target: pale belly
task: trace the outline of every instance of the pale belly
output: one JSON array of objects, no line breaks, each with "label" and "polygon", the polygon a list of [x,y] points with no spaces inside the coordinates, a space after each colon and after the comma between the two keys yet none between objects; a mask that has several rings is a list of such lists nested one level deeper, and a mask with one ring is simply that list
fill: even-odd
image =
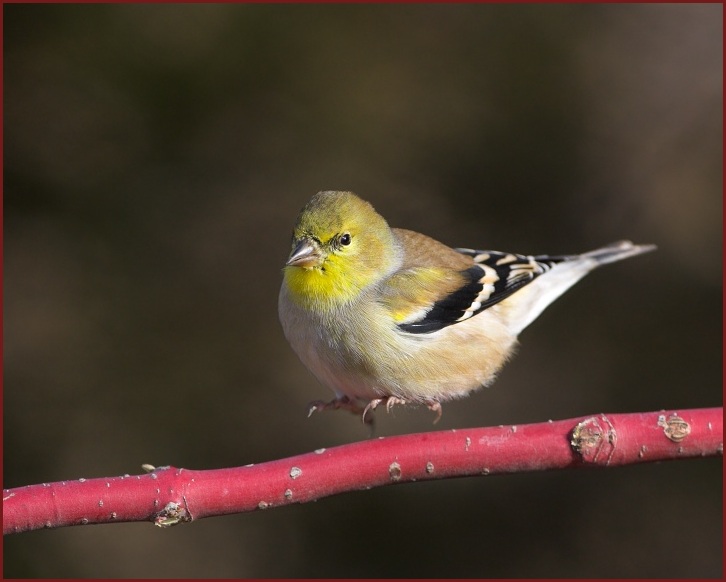
[{"label": "pale belly", "polygon": [[511,351],[515,340],[506,330],[497,327],[497,321],[486,313],[430,334],[412,334],[401,332],[393,325],[371,324],[384,318],[365,317],[366,324],[356,325],[354,318],[361,313],[340,311],[335,318],[320,318],[312,322],[293,304],[281,298],[281,319],[286,337],[301,360],[316,377],[339,397],[343,396],[364,401],[391,396],[414,402],[437,401],[442,402],[464,396],[476,389],[491,382]]}]

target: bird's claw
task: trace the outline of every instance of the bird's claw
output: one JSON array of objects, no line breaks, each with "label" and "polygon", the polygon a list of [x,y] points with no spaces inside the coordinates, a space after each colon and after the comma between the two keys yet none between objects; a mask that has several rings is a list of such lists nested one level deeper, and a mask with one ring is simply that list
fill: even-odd
[{"label": "bird's claw", "polygon": [[426,404],[429,409],[437,415],[432,424],[437,424],[442,416],[442,407],[440,401],[431,400],[427,400]]},{"label": "bird's claw", "polygon": [[373,411],[381,404],[385,403],[386,410],[389,414],[393,406],[398,404],[403,405],[407,404],[407,400],[393,396],[372,399],[367,405],[363,411],[363,422],[369,422],[366,418],[369,411]]}]

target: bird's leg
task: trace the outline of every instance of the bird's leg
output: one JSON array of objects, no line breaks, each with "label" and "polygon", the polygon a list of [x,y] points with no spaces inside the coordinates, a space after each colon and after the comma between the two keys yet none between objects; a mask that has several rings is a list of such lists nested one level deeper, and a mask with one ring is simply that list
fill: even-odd
[{"label": "bird's leg", "polygon": [[342,396],[327,402],[319,400],[311,402],[308,406],[308,418],[315,412],[320,412],[328,410],[336,410],[341,409],[348,410],[355,415],[365,411],[361,406],[347,396]]},{"label": "bird's leg", "polygon": [[441,418],[442,414],[442,407],[440,401],[431,400],[427,400],[425,403],[429,409],[437,414],[436,418],[434,419],[433,424],[438,423]]}]

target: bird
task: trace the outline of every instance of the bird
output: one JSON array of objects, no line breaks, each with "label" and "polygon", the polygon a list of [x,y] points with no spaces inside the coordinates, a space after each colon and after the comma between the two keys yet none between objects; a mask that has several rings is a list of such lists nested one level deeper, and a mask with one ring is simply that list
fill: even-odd
[{"label": "bird", "polygon": [[371,204],[350,191],[319,191],[300,211],[293,230],[291,250],[285,265],[277,308],[284,335],[303,364],[336,395],[332,400],[311,401],[307,417],[319,411],[342,409],[360,415],[364,423],[373,423],[373,411],[382,404],[389,412],[394,405],[426,406],[436,414],[434,424],[442,417],[442,403],[463,397],[491,383],[518,347],[518,335],[551,303],[594,268],[654,250],[656,245],[619,241],[582,254],[564,255],[524,255],[515,253],[450,247],[422,233],[390,226]]}]

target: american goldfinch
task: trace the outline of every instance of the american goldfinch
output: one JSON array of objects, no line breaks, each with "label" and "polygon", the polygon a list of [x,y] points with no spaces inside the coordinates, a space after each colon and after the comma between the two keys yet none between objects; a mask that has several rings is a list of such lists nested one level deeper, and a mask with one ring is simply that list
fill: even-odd
[{"label": "american goldfinch", "polygon": [[560,256],[527,255],[449,247],[425,235],[408,230],[390,227],[371,205],[351,192],[325,191],[315,194],[298,216],[292,237],[292,249],[284,268],[284,278],[279,297],[279,315],[286,338],[307,368],[336,394],[332,402],[313,401],[308,412],[343,408],[366,417],[367,413],[382,404],[425,404],[441,418],[441,403],[466,396],[475,389],[489,384],[516,348],[518,334],[554,300],[594,268],[656,249],[654,245],[636,245],[624,240],[584,254]]}]

